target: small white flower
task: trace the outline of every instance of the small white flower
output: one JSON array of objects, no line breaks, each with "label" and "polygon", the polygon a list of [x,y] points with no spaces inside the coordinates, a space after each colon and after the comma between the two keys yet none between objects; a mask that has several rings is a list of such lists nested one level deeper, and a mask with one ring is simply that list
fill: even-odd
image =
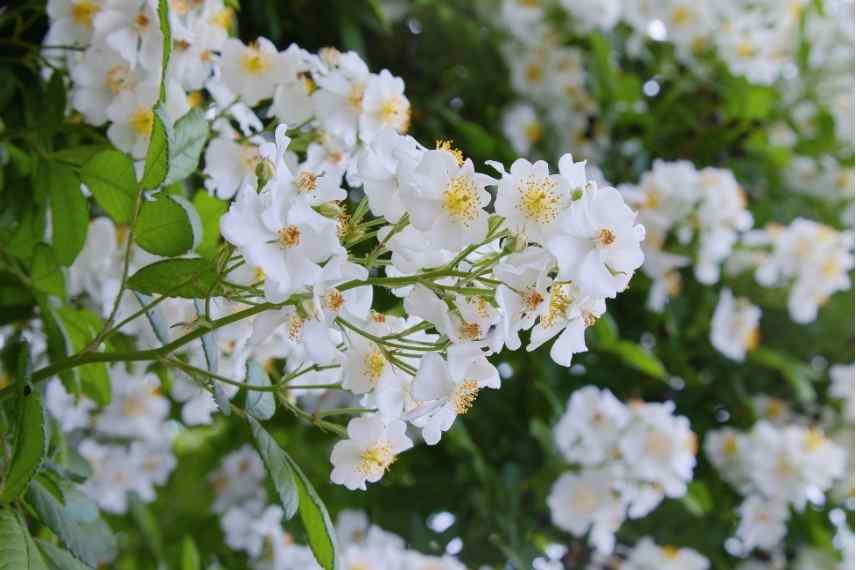
[{"label": "small white flower", "polygon": [[348,439],[339,442],[334,446],[331,456],[331,461],[334,467],[331,476],[332,482],[343,485],[351,490],[366,490],[366,482],[372,483],[380,480],[395,460],[399,453],[412,447],[412,442],[405,434],[406,426],[401,420],[394,420],[386,424],[380,415],[353,418],[348,424]]},{"label": "small white flower", "polygon": [[574,281],[584,295],[601,298],[606,297],[611,298],[626,288],[635,270],[641,266],[644,258],[640,245],[645,236],[644,226],[634,224],[636,215],[624,202],[619,192],[613,188],[599,188],[587,187],[580,198],[573,202],[560,221],[561,233],[549,240],[547,246],[557,259],[559,270],[558,279]]},{"label": "small white flower", "polygon": [[758,326],[761,316],[761,310],[744,298],[735,299],[729,289],[723,289],[711,323],[710,339],[714,347],[729,358],[742,362],[745,358],[746,352],[757,348],[759,341],[759,333]]},{"label": "small white flower", "polygon": [[448,360],[444,360],[438,353],[428,353],[422,359],[421,365],[413,383],[413,397],[430,411],[413,420],[414,424],[422,428],[422,435],[427,445],[434,445],[439,442],[442,433],[451,428],[457,416],[465,414],[472,406],[480,390],[484,388],[498,389],[500,385],[499,375],[496,369],[483,355],[480,349],[471,345],[458,345],[448,348]]}]

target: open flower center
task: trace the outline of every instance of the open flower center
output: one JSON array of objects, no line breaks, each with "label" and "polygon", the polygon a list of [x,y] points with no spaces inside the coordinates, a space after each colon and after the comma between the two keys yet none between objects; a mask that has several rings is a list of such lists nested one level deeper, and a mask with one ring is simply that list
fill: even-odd
[{"label": "open flower center", "polygon": [[298,191],[302,193],[307,193],[314,192],[316,189],[318,184],[317,180],[318,176],[308,171],[304,171],[299,174],[295,180],[295,185]]},{"label": "open flower center", "polygon": [[357,469],[365,475],[370,475],[384,472],[389,468],[396,458],[391,445],[388,441],[379,441],[374,445],[364,450],[361,454]]},{"label": "open flower center", "polygon": [[334,313],[338,314],[341,310],[344,304],[344,298],[342,293],[337,289],[333,288],[324,295],[324,306]]},{"label": "open flower center", "polygon": [[615,242],[616,237],[613,231],[606,228],[604,228],[599,230],[596,237],[596,241],[602,246],[607,247],[611,245]]},{"label": "open flower center", "polygon": [[535,289],[530,289],[525,291],[523,295],[523,300],[524,306],[527,311],[532,311],[536,310],[544,300],[543,296],[540,292]]},{"label": "open flower center", "polygon": [[481,338],[482,334],[480,325],[477,323],[467,322],[463,322],[460,327],[460,333],[463,338],[467,340],[477,340]]},{"label": "open flower center", "polygon": [[467,224],[473,221],[477,218],[479,209],[479,201],[476,187],[471,177],[464,175],[460,175],[451,179],[442,195],[442,206],[450,218],[457,222]]},{"label": "open flower center", "polygon": [[219,11],[211,18],[210,22],[214,25],[223,29],[227,29],[230,27],[234,17],[234,10],[230,7],[225,7]]},{"label": "open flower center", "polygon": [[126,88],[128,80],[128,70],[126,66],[119,64],[112,66],[105,75],[105,84],[114,96],[117,95]]},{"label": "open flower center", "polygon": [[409,110],[404,99],[398,96],[394,96],[386,99],[382,102],[378,112],[379,119],[384,126],[397,129],[401,131],[406,130],[406,126],[409,121]]},{"label": "open flower center", "polygon": [[666,545],[661,548],[664,557],[670,560],[676,560],[679,554],[679,549],[674,546],[670,545]]},{"label": "open flower center", "polygon": [[557,218],[560,212],[560,196],[553,191],[557,183],[548,178],[526,177],[518,187],[520,196],[517,207],[526,219],[543,224],[551,223]]},{"label": "open flower center", "polygon": [[299,228],[293,224],[281,229],[277,232],[279,242],[282,247],[287,249],[299,245],[301,238],[301,233]]},{"label": "open flower center", "polygon": [[150,24],[150,20],[148,16],[142,12],[137,14],[134,20],[134,26],[137,31],[142,33],[147,31]]},{"label": "open flower center", "polygon": [[90,0],[82,0],[73,4],[71,10],[71,17],[74,22],[79,25],[91,29],[93,17],[100,11],[100,6],[96,3]]},{"label": "open flower center", "polygon": [[251,75],[259,75],[265,73],[270,68],[272,64],[268,55],[260,51],[255,45],[251,44],[246,49],[241,59],[241,65],[246,72]]},{"label": "open flower center", "polygon": [[379,348],[376,347],[366,355],[364,359],[362,373],[369,379],[372,384],[376,384],[382,375],[387,363],[386,358]]},{"label": "open flower center", "polygon": [[477,397],[480,389],[477,381],[472,379],[467,379],[455,388],[451,400],[452,405],[457,415],[463,415],[471,408]]},{"label": "open flower center", "polygon": [[153,125],[153,114],[152,109],[140,107],[132,114],[129,120],[129,126],[139,137],[147,137],[150,135]]},{"label": "open flower center", "polygon": [[548,327],[553,325],[556,321],[565,317],[571,305],[572,301],[569,289],[571,288],[566,284],[558,284],[551,287],[550,298],[547,313],[542,319],[543,324]]}]

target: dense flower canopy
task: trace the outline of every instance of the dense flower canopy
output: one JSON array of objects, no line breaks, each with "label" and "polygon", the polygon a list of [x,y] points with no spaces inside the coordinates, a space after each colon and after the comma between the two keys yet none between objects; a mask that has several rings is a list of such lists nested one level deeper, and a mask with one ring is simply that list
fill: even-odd
[{"label": "dense flower canopy", "polygon": [[404,570],[495,568],[661,570],[851,568],[854,554],[853,187],[853,1],[632,1],[322,2],[302,10],[260,0],[50,0],[0,9],[5,86],[0,89],[0,549],[15,568],[143,567],[291,569]]}]

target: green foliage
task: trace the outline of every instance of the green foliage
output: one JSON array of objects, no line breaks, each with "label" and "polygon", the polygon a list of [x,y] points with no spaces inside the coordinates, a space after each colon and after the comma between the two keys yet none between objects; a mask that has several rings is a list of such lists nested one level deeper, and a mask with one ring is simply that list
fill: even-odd
[{"label": "green foliage", "polygon": [[228,203],[218,199],[205,192],[200,191],[196,193],[193,199],[193,203],[199,215],[202,225],[202,237],[196,250],[199,255],[208,259],[213,259],[216,253],[220,237],[219,226],[220,217],[228,210]]},{"label": "green foliage", "polygon": [[80,171],[81,181],[88,187],[99,206],[118,223],[128,223],[134,218],[134,207],[137,191],[137,183],[133,163],[128,156],[115,150],[103,150],[85,161]]},{"label": "green foliage", "polygon": [[93,567],[114,557],[117,546],[116,540],[107,524],[97,515],[93,518],[87,514],[83,516],[63,503],[63,499],[55,495],[37,480],[30,485],[27,496],[28,502],[41,520],[73,555],[86,565]]},{"label": "green foliage", "polygon": [[161,192],[154,200],[143,202],[137,221],[135,239],[138,245],[145,250],[153,254],[172,257],[186,253],[197,245],[200,238],[200,223],[195,209],[182,197]]},{"label": "green foliage", "polygon": [[30,388],[25,388],[25,393],[20,397],[14,454],[3,479],[3,484],[0,490],[0,504],[10,503],[18,498],[25,490],[46,456],[48,447],[48,434],[45,413],[40,393]]},{"label": "green foliage", "polygon": [[7,508],[0,508],[0,570],[47,570],[45,565],[26,527],[15,512]]},{"label": "green foliage", "polygon": [[[53,311],[57,318],[57,324],[61,329],[64,337],[67,341],[72,353],[77,353],[87,347],[101,329],[102,325],[101,319],[93,313],[85,309],[74,309],[70,307],[61,307]],[[102,363],[91,363],[76,368],[72,371],[78,380],[82,393],[100,405],[106,405],[110,403],[112,387],[106,365]]]},{"label": "green foliage", "polygon": [[80,180],[72,168],[55,162],[40,162],[39,180],[49,196],[51,207],[52,241],[57,261],[65,266],[70,266],[83,247],[86,239],[89,217],[86,201],[80,189]]},{"label": "green foliage", "polygon": [[198,109],[191,109],[188,113],[179,119],[171,130],[171,138],[169,144],[169,160],[168,173],[162,184],[168,185],[186,178],[196,172],[202,150],[209,136],[209,124],[202,111]]},{"label": "green foliage", "polygon": [[204,298],[209,295],[215,296],[222,293],[219,273],[213,262],[203,258],[193,258],[191,259],[174,259],[158,261],[142,268],[129,278],[128,283],[129,288],[144,294],[156,294],[195,299]]},{"label": "green foliage", "polygon": [[56,258],[53,248],[44,243],[40,243],[35,246],[31,270],[31,280],[34,288],[45,293],[59,297],[65,297],[65,280],[60,266]]},{"label": "green foliage", "polygon": [[158,188],[165,182],[169,169],[170,138],[168,128],[168,121],[163,106],[160,104],[153,109],[152,126],[150,140],[145,159],[145,165],[141,184],[144,189],[152,190]]},{"label": "green foliage", "polygon": [[[262,391],[248,390],[246,396],[246,401],[245,406],[247,413],[251,415],[258,420],[263,421],[271,419],[275,413],[276,407],[276,403],[273,391]],[[265,388],[271,388],[270,378],[263,368],[254,359],[248,359],[246,366],[246,378],[245,382],[250,385]]]},{"label": "green foliage", "polygon": [[291,518],[298,510],[307,541],[319,564],[326,570],[333,570],[337,568],[336,535],[327,509],[307,477],[290,456],[276,444],[275,440],[266,432],[256,420],[248,416],[247,419],[250,424],[257,447],[279,496],[286,518]]}]

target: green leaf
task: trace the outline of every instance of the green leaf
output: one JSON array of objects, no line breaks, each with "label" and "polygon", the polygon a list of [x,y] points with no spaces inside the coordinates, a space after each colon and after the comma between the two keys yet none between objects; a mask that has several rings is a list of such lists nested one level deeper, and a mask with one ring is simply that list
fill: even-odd
[{"label": "green leaf", "polygon": [[699,479],[691,482],[688,486],[687,494],[681,500],[689,512],[697,517],[702,517],[712,509],[714,505],[713,498],[705,483]]},{"label": "green leaf", "polygon": [[301,469],[286,452],[279,447],[273,439],[254,418],[247,416],[260,454],[279,494],[286,518],[291,518],[298,506],[302,524],[310,547],[318,563],[326,570],[335,570],[338,566],[335,530],[326,507]]},{"label": "green leaf", "polygon": [[[73,352],[78,352],[87,346],[98,333],[103,324],[100,318],[90,311],[83,309],[75,309],[68,307],[60,307],[54,311],[61,324]],[[99,405],[104,406],[110,403],[112,395],[111,384],[107,367],[105,363],[89,363],[76,368],[82,392]]]},{"label": "green leaf", "polygon": [[194,207],[181,197],[161,193],[155,200],[143,202],[138,219],[135,234],[136,243],[145,250],[151,253],[167,257],[174,257],[185,253],[192,249],[197,243],[201,233],[201,224]]},{"label": "green leaf", "polygon": [[[248,390],[247,391],[245,405],[246,411],[258,420],[268,420],[273,417],[275,410],[275,399],[273,393],[268,391]],[[272,386],[268,375],[258,362],[250,358],[246,364],[246,383],[255,386],[264,387],[268,388]]]},{"label": "green leaf", "polygon": [[196,250],[203,258],[212,259],[216,256],[220,235],[219,226],[220,218],[224,215],[228,208],[227,202],[216,198],[205,192],[200,191],[194,196],[193,203],[201,219],[202,229],[202,237],[199,245]]},{"label": "green leaf", "polygon": [[199,553],[194,541],[190,536],[186,536],[182,541],[181,562],[181,570],[201,570],[202,567]]},{"label": "green leaf", "polygon": [[146,153],[144,171],[141,183],[142,188],[152,190],[158,188],[164,181],[167,175],[169,167],[168,163],[170,143],[168,121],[163,107],[159,103],[153,110],[153,121],[148,149]]},{"label": "green leaf", "polygon": [[50,158],[57,161],[71,164],[78,167],[83,165],[97,154],[111,149],[110,145],[98,144],[93,144],[61,149],[51,154]]},{"label": "green leaf", "polygon": [[196,299],[205,298],[210,291],[212,296],[220,296],[223,292],[223,287],[218,284],[219,276],[217,269],[213,262],[202,258],[192,258],[190,259],[174,259],[162,260],[146,266],[137,271],[128,281],[129,288],[144,294],[159,294],[173,297],[192,298]]},{"label": "green leaf", "polygon": [[655,378],[663,380],[666,378],[666,370],[662,362],[653,354],[639,345],[628,341],[620,341],[606,349],[606,350],[614,355],[627,365]]},{"label": "green leaf", "polygon": [[291,462],[285,452],[280,448],[276,442],[254,417],[247,417],[259,453],[277,492],[287,520],[293,517],[301,504],[295,475],[291,466]]},{"label": "green leaf", "polygon": [[335,530],[326,507],[312,485],[299,467],[287,454],[286,457],[295,473],[295,481],[298,491],[300,510],[300,516],[307,538],[310,547],[318,563],[326,570],[336,570],[338,566],[336,539]]},{"label": "green leaf", "polygon": [[65,296],[65,283],[63,274],[60,266],[56,258],[53,248],[43,243],[38,243],[35,248],[31,271],[31,278],[33,287],[48,294],[64,298]]},{"label": "green leaf", "polygon": [[15,500],[24,493],[32,479],[44,460],[48,449],[48,438],[47,425],[41,395],[38,391],[27,387],[17,403],[18,413],[15,447],[13,456],[0,491],[0,503],[8,503]]},{"label": "green leaf", "polygon": [[7,508],[0,508],[0,570],[48,570],[31,537],[27,528],[23,523],[17,513]]},{"label": "green leaf", "polygon": [[2,245],[3,249],[19,259],[28,260],[33,256],[34,249],[37,243],[41,242],[45,238],[46,212],[45,208],[37,206],[26,210],[20,219],[16,229],[8,243]]},{"label": "green leaf", "polygon": [[70,266],[84,246],[88,229],[89,218],[86,200],[81,191],[78,176],[71,167],[55,162],[42,162],[40,168],[40,179],[48,191],[50,198],[52,230],[52,240],[57,260],[63,265]]},{"label": "green leaf", "polygon": [[162,33],[163,39],[160,90],[158,102],[162,104],[166,102],[166,83],[167,71],[171,55],[172,45],[172,39],[171,28],[169,20],[169,4],[168,0],[159,0],[158,5],[159,26]]},{"label": "green leaf", "polygon": [[92,567],[84,564],[67,551],[51,543],[41,539],[36,539],[37,545],[48,565],[51,570],[91,570]]},{"label": "green leaf", "polygon": [[76,520],[63,504],[59,500],[37,481],[33,481],[28,490],[27,497],[29,503],[40,519],[60,540],[65,547],[77,558],[89,566],[96,566],[100,563],[114,559],[117,545],[114,537],[109,527],[100,517],[90,522],[83,522]]},{"label": "green leaf", "polygon": [[167,185],[186,178],[196,171],[201,153],[209,134],[209,123],[200,109],[192,109],[176,122],[172,130],[172,138],[169,148],[169,171],[163,184]]},{"label": "green leaf", "polygon": [[80,172],[82,182],[88,187],[99,206],[104,209],[111,218],[119,223],[130,223],[133,217],[135,200],[138,189],[133,163],[128,156],[115,150],[106,150],[95,155],[84,164]]}]

